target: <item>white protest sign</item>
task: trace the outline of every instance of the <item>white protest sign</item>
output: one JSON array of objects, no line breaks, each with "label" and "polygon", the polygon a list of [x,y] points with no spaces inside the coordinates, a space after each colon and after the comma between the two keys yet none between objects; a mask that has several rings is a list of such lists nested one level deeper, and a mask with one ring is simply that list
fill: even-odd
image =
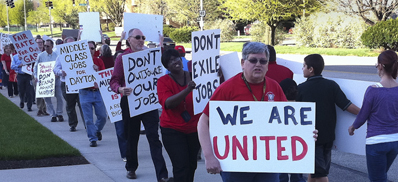
[{"label": "white protest sign", "polygon": [[65,85],[66,93],[67,94],[78,94],[79,93],[79,89],[74,90],[70,90],[67,85]]},{"label": "white protest sign", "polygon": [[233,52],[228,54],[227,54],[220,57],[220,66],[225,80],[227,80],[232,77],[241,72],[242,72],[241,60],[240,62],[240,60],[237,52]]},{"label": "white protest sign", "polygon": [[111,122],[113,123],[122,120],[122,114],[120,105],[121,95],[113,92],[110,87],[110,80],[112,76],[113,72],[113,67],[108,69],[97,72],[96,78],[100,92],[106,108],[109,117]]},{"label": "white protest sign", "polygon": [[126,36],[125,39],[129,38],[128,37],[128,34],[131,29],[136,28],[140,29],[143,34],[146,38],[146,41],[160,42],[159,38],[159,34],[163,34],[163,16],[161,15],[140,14],[136,13],[124,13],[124,31],[126,32]]},{"label": "white protest sign", "polygon": [[315,157],[315,142],[313,136],[313,132],[315,129],[315,104],[307,102],[276,102],[210,101],[209,110],[209,123],[210,137],[215,157],[220,161],[222,171],[241,172],[260,172],[283,173],[314,173]]},{"label": "white protest sign", "polygon": [[53,71],[53,69],[55,65],[55,61],[52,61],[48,62],[43,62],[38,64],[38,68],[37,72],[38,81],[36,87],[36,98],[53,97],[54,97],[55,93],[55,75]]},{"label": "white protest sign", "polygon": [[94,74],[96,73],[93,67],[94,63],[88,46],[87,40],[82,40],[84,41],[79,41],[73,42],[57,45],[57,49],[59,55],[57,59],[60,59],[62,66],[62,70],[66,72],[65,80],[65,84],[68,85],[68,89],[73,90],[86,88],[94,86],[95,78]]},{"label": "white protest sign", "polygon": [[192,32],[192,70],[193,80],[196,84],[196,88],[193,92],[194,110],[194,115],[201,113],[205,107],[209,100],[212,95],[220,83],[218,75],[220,52],[220,30],[219,29],[215,30],[211,30]]},{"label": "white protest sign", "polygon": [[39,48],[30,30],[18,33],[9,36],[17,52],[22,58],[22,64],[30,64],[36,61],[38,54],[42,52]]},{"label": "white protest sign", "polygon": [[4,33],[0,33],[0,40],[1,38],[0,47],[1,45],[0,50],[0,54],[3,54],[4,52],[4,46],[11,44],[11,40],[9,39],[9,35]]},{"label": "white protest sign", "polygon": [[82,29],[81,40],[86,40],[90,41],[101,42],[101,36],[99,31],[101,30],[100,25],[100,21],[99,12],[81,12],[83,13],[79,13],[79,21],[80,29]]},{"label": "white protest sign", "polygon": [[128,96],[128,100],[130,112],[131,117],[156,109],[161,108],[161,105],[159,103],[157,92],[157,80],[162,76],[164,71],[161,61],[161,48],[153,48],[121,56],[123,60],[123,65],[126,87],[129,87],[133,89],[132,93]]},{"label": "white protest sign", "polygon": [[27,74],[32,75],[33,73],[33,66],[32,65],[34,64],[30,64],[26,65],[23,65],[21,69],[21,71]]},{"label": "white protest sign", "polygon": [[[337,121],[336,125],[335,134],[334,148],[340,151],[361,155],[365,155],[366,153],[365,149],[366,143],[366,137],[367,125],[365,124],[360,128],[355,131],[355,135],[351,136],[348,133],[348,129],[353,123],[356,117],[356,116],[346,111],[342,111],[341,109],[336,106]],[[328,79],[335,81],[339,85],[341,89],[345,94],[348,99],[354,104],[360,108],[362,104],[365,92],[368,86],[376,84],[374,82],[362,81],[345,79],[333,78],[325,77]],[[294,80],[299,84],[307,80],[300,74],[294,74]]]}]

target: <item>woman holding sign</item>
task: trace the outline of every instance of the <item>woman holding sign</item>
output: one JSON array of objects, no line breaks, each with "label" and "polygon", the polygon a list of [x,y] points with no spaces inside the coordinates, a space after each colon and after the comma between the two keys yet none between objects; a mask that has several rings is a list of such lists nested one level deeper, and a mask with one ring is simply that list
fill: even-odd
[{"label": "woman holding sign", "polygon": [[378,61],[376,67],[381,78],[380,82],[367,88],[364,98],[362,107],[357,117],[352,126],[349,127],[349,134],[354,136],[354,131],[362,126],[367,120],[366,155],[368,174],[370,181],[387,181],[387,173],[398,153],[398,83],[396,82],[398,66],[398,55],[393,51],[389,50],[381,53],[378,57]]},{"label": "woman holding sign", "polygon": [[7,83],[8,94],[11,99],[14,95],[18,95],[19,92],[18,91],[16,79],[16,75],[15,71],[11,69],[11,57],[13,54],[11,53],[13,53],[11,45],[6,45],[4,48],[4,53],[1,57],[1,61],[3,66],[3,80],[5,80],[8,84]]},{"label": "woman holding sign", "polygon": [[160,122],[163,144],[171,160],[173,167],[173,173],[175,181],[185,182],[194,181],[194,174],[197,167],[197,155],[200,148],[197,131],[197,125],[200,115],[201,114],[194,115],[193,108],[193,101],[192,90],[195,89],[196,85],[192,80],[189,72],[183,70],[183,65],[178,51],[174,49],[169,49],[162,54],[161,60],[163,65],[170,73],[161,77],[157,83],[157,87],[159,102],[162,106],[162,113],[160,118]]}]

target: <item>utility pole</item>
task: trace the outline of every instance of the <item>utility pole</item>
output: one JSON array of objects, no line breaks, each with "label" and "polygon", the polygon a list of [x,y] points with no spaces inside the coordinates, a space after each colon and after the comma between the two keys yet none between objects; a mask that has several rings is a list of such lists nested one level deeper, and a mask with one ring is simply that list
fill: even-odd
[{"label": "utility pole", "polygon": [[26,0],[24,0],[24,13],[25,27],[25,31],[27,31],[27,27],[26,14],[26,2],[25,4]]},{"label": "utility pole", "polygon": [[8,30],[8,34],[10,34],[10,30],[9,17],[9,10],[7,5],[7,20]]},{"label": "utility pole", "polygon": [[51,10],[53,8],[49,7],[49,11],[50,21],[50,25],[51,37],[53,37],[53,32],[52,23]]},{"label": "utility pole", "polygon": [[[200,23],[199,21],[201,31],[203,31],[204,22],[203,21],[203,16],[200,16]],[[200,0],[200,11],[203,12],[203,0]]]},{"label": "utility pole", "polygon": [[90,9],[89,0],[86,0],[87,8],[87,12],[90,12]]}]

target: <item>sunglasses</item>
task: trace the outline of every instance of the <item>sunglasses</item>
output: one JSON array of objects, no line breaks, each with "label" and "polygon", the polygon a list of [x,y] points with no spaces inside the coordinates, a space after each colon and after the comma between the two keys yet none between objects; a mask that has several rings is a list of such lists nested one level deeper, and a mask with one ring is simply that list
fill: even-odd
[{"label": "sunglasses", "polygon": [[92,50],[95,50],[95,48],[93,47],[89,48]]},{"label": "sunglasses", "polygon": [[253,59],[249,59],[248,61],[253,64],[257,64],[257,62],[260,62],[260,64],[264,65],[268,63],[268,60],[265,59],[261,59],[259,60],[255,58],[251,58]]},{"label": "sunglasses", "polygon": [[142,40],[145,40],[147,38],[145,36],[137,35],[135,36],[131,36],[129,37],[133,37],[138,40],[142,38]]}]

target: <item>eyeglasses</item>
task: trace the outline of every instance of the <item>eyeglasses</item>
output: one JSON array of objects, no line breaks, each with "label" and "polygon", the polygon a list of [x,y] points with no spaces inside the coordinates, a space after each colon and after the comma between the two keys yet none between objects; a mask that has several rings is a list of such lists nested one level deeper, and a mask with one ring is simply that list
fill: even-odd
[{"label": "eyeglasses", "polygon": [[35,42],[38,44],[43,44],[43,42]]},{"label": "eyeglasses", "polygon": [[131,36],[129,37],[133,37],[138,40],[142,38],[142,40],[145,40],[147,38],[145,36],[137,35],[135,36]]},{"label": "eyeglasses", "polygon": [[380,63],[376,63],[375,66],[375,68],[378,68],[379,65],[383,65],[381,66],[385,67],[385,65]]},{"label": "eyeglasses", "polygon": [[92,50],[95,50],[95,48],[93,47],[89,48]]},{"label": "eyeglasses", "polygon": [[261,59],[259,60],[255,58],[251,58],[253,59],[249,59],[248,61],[253,64],[257,64],[257,62],[260,62],[260,64],[264,65],[268,63],[268,60],[265,59]]}]

